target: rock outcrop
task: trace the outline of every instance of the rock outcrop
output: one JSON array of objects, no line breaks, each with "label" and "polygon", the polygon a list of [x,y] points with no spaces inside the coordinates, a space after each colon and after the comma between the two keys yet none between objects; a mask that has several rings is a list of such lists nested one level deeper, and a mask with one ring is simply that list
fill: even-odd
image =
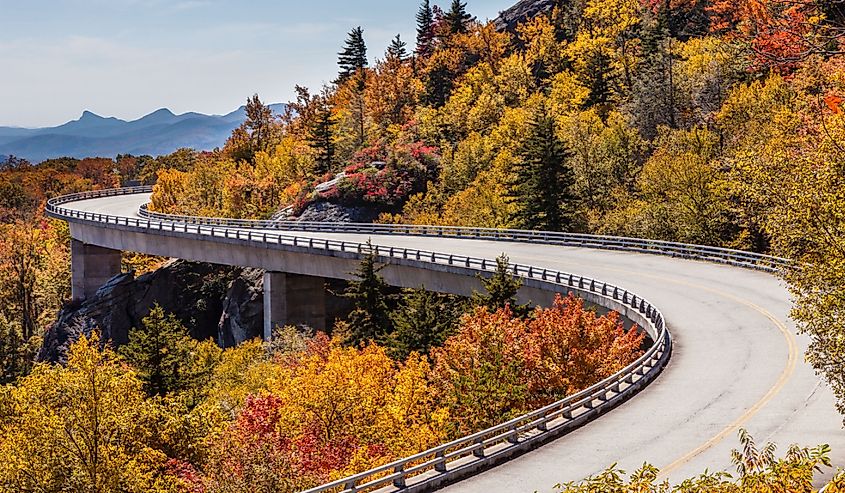
[{"label": "rock outcrop", "polygon": [[60,313],[58,319],[46,333],[38,358],[43,361],[61,361],[68,346],[82,334],[89,334],[95,327],[101,332],[103,340],[109,340],[116,346],[126,343],[130,329],[140,326],[143,319],[157,303],[167,312],[172,313],[184,323],[194,338],[201,339],[212,338],[225,347],[261,335],[263,305],[261,280],[263,272],[255,269],[242,269],[216,265],[175,260],[154,271],[135,278],[131,273],[117,275],[99,289],[95,295],[81,303],[68,305]]},{"label": "rock outcrop", "polygon": [[263,328],[263,270],[247,268],[243,270],[239,276],[233,280],[226,294],[222,314],[219,321],[217,339],[219,344],[224,347],[234,346],[251,339],[262,336]]},{"label": "rock outcrop", "polygon": [[511,7],[501,12],[497,18],[493,21],[497,29],[501,30],[514,31],[518,24],[539,14],[549,12],[557,5],[561,3],[561,0],[521,0]]},{"label": "rock outcrop", "polygon": [[295,220],[300,221],[329,222],[342,222],[371,223],[386,209],[370,205],[350,206],[324,201],[319,201],[308,205],[305,209]]}]

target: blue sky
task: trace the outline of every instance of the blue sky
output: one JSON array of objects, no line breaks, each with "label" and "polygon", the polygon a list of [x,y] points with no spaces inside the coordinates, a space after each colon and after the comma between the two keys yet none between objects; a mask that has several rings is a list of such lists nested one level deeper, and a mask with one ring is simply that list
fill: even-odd
[{"label": "blue sky", "polygon": [[[311,0],[307,1],[153,0],[0,0],[0,126],[52,126],[76,118],[86,109],[105,116],[133,119],[165,106],[177,113],[192,111],[214,114],[226,113],[242,104],[246,97],[256,92],[267,102],[283,102],[291,99],[296,82],[314,88],[331,79],[336,71],[336,54],[349,30],[360,24],[364,29],[371,59],[381,55],[392,37],[399,33],[412,46],[418,1],[414,0],[375,1]],[[517,0],[468,0],[468,10],[481,19],[491,19]],[[448,8],[449,0],[433,1]]]}]

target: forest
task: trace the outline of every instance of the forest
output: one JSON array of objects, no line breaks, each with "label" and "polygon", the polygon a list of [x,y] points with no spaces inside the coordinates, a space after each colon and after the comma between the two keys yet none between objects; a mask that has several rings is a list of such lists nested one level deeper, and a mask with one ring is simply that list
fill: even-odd
[{"label": "forest", "polygon": [[[367,208],[377,222],[535,229],[649,238],[749,250],[788,258],[803,267],[782,273],[796,304],[791,317],[812,340],[807,359],[835,390],[840,411],[845,413],[845,98],[845,1],[801,0],[558,0],[552,9],[508,27],[477,20],[461,0],[438,6],[424,0],[416,13],[417,37],[410,45],[398,36],[373,58],[362,26],[351,29],[338,55],[338,72],[324,88],[299,87],[284,114],[276,115],[255,95],[247,99],[247,120],[213,153],[182,149],[170,155],[54,160],[35,165],[11,158],[0,169],[0,357],[2,387],[0,403],[0,491],[296,491],[387,462],[496,423],[590,385],[634,360],[644,340],[612,315],[598,317],[574,297],[560,297],[552,307],[532,309],[514,303],[518,282],[501,270],[472,300],[446,297],[420,289],[389,295],[372,258],[366,259],[345,292],[355,309],[328,334],[304,334],[282,327],[272,343],[251,342],[229,349],[190,338],[181,322],[159,308],[152,311],[123,347],[115,348],[94,333],[80,336],[60,364],[35,363],[42,337],[70,296],[68,226],[42,215],[46,198],[67,193],[141,183],[154,185],[151,207],[160,212],[263,219],[288,206],[295,217],[323,204]],[[559,491],[812,491],[813,473],[830,466],[825,447],[790,447],[782,458],[743,432],[734,460],[737,475],[709,471],[672,487],[657,480],[657,471],[647,464],[627,476],[614,467],[582,484],[559,484]],[[156,268],[162,259],[127,255],[124,268],[144,271]],[[841,475],[825,491],[845,489]]]}]

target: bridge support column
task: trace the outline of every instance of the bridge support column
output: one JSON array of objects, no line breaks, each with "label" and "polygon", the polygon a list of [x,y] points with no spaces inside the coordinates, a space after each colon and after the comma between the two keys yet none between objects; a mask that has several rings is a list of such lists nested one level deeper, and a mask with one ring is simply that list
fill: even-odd
[{"label": "bridge support column", "polygon": [[121,251],[87,244],[72,238],[71,243],[72,296],[73,300],[82,300],[90,297],[95,294],[98,289],[113,277],[121,272]]},{"label": "bridge support column", "polygon": [[326,330],[325,279],[317,277],[276,272],[266,272],[263,279],[264,285],[263,299],[264,303],[264,340],[269,341],[272,337],[272,329],[287,325],[305,325],[317,330]]}]

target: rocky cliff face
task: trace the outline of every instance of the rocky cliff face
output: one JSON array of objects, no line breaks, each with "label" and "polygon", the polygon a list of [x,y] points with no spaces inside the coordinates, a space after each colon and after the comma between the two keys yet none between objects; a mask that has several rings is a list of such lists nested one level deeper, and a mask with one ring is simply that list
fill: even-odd
[{"label": "rocky cliff face", "polygon": [[[127,343],[129,331],[140,326],[155,304],[162,306],[167,313],[172,313],[184,323],[193,337],[202,340],[213,338],[221,347],[231,347],[263,335],[263,269],[238,268],[179,260],[174,260],[153,272],[135,278],[131,273],[117,275],[99,289],[95,295],[81,303],[71,304],[63,308],[57,320],[45,335],[38,357],[39,361],[64,362],[67,350],[81,335],[89,335],[95,330],[99,330],[103,340],[118,346]],[[352,309],[350,301],[337,295],[345,290],[346,284],[343,280],[327,279],[326,314],[329,328],[337,318],[344,318]]]},{"label": "rocky cliff face", "polygon": [[319,201],[308,205],[305,209],[295,220],[300,221],[331,222],[344,222],[367,223],[373,222],[377,218],[381,212],[385,212],[387,209],[380,207],[367,204],[356,206],[343,205],[331,202]]},{"label": "rocky cliff face", "polygon": [[262,335],[263,331],[263,270],[247,268],[242,270],[241,274],[232,281],[228,289],[225,297],[221,316],[217,325],[217,343],[224,347],[230,347]]},{"label": "rocky cliff face", "polygon": [[518,24],[524,20],[532,18],[537,15],[551,11],[555,5],[560,4],[562,0],[521,0],[511,7],[501,12],[498,18],[493,21],[498,30],[514,31]]},{"label": "rocky cliff face", "polygon": [[38,358],[43,361],[62,361],[67,347],[81,335],[89,333],[97,327],[105,340],[110,340],[116,346],[126,343],[130,329],[140,326],[143,319],[155,304],[161,305],[165,311],[177,316],[197,339],[213,338],[223,346],[232,345],[261,335],[263,306],[261,281],[263,272],[253,269],[243,269],[177,260],[170,262],[156,271],[135,278],[133,274],[122,274],[113,278],[83,303],[66,306],[60,313],[57,322],[47,331]]}]

